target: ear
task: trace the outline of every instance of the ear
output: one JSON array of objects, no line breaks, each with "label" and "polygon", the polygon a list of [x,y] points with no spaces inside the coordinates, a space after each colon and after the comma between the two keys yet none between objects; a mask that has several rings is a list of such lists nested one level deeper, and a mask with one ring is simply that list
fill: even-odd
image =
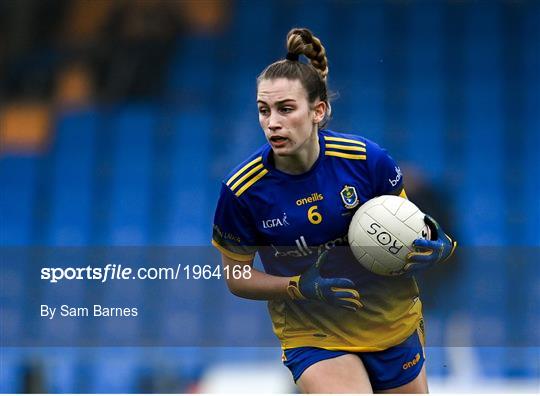
[{"label": "ear", "polygon": [[313,116],[313,120],[314,124],[318,124],[322,122],[326,114],[327,110],[327,106],[326,102],[322,101],[318,101],[315,105],[313,109],[314,114]]}]

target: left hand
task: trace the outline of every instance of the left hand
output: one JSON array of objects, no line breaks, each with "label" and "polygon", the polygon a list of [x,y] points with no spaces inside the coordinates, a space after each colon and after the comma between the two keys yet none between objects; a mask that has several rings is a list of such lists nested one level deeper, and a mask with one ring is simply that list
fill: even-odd
[{"label": "left hand", "polygon": [[445,233],[437,222],[430,215],[425,215],[425,223],[430,228],[431,234],[431,239],[429,240],[422,238],[416,239],[413,243],[413,251],[408,254],[407,260],[408,262],[404,268],[404,272],[414,272],[425,269],[435,264],[445,261],[453,255],[458,243]]}]

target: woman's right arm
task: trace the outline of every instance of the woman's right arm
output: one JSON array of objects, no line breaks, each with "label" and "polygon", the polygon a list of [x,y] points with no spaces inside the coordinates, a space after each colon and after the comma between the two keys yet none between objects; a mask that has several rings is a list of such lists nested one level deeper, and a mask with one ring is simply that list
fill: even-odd
[{"label": "woman's right arm", "polygon": [[354,311],[362,307],[358,291],[354,289],[354,284],[351,280],[343,278],[322,278],[319,271],[326,259],[327,251],[319,256],[316,262],[303,274],[291,277],[283,277],[266,274],[253,268],[253,260],[247,261],[239,261],[222,254],[222,262],[227,274],[233,274],[235,266],[239,270],[247,265],[251,268],[250,277],[244,276],[237,279],[233,276],[227,277],[227,284],[230,291],[240,297],[257,300],[269,300],[284,299],[303,300],[307,299],[320,301]]},{"label": "woman's right arm", "polygon": [[[290,278],[270,275],[253,268],[253,260],[249,261],[237,261],[222,254],[222,264],[225,269],[224,273],[229,275],[226,280],[228,288],[233,294],[244,298],[256,300],[264,300],[285,299],[290,297],[287,291]],[[249,273],[252,276],[244,276],[245,272],[242,270],[242,275],[237,280],[233,275],[235,268],[243,269],[247,264],[251,269]]]}]

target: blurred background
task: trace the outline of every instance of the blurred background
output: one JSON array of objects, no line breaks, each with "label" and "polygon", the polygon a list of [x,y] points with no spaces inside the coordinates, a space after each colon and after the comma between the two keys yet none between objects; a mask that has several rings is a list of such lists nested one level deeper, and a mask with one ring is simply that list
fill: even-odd
[{"label": "blurred background", "polygon": [[[266,65],[285,55],[285,37],[290,27],[308,27],[323,41],[329,58],[330,88],[336,93],[330,129],[363,135],[386,147],[402,168],[409,198],[456,236],[462,248],[453,266],[434,270],[420,279],[428,339],[428,372],[433,392],[540,392],[540,289],[539,260],[540,190],[538,181],[540,133],[540,2],[532,0],[493,1],[317,0],[234,1],[110,0],[0,0],[0,215],[2,332],[39,331],[44,324],[25,299],[30,292],[41,299],[34,263],[11,265],[5,260],[9,248],[97,246],[208,246],[220,182],[227,172],[264,142],[255,105],[255,78]],[[211,291],[214,301],[226,301],[209,316],[204,305],[184,304],[185,294],[202,295],[209,286],[204,283],[177,285],[158,295],[151,289],[133,297],[141,304],[158,299],[174,310],[178,332],[218,327],[225,329],[219,348],[199,345],[169,347],[35,348],[1,345],[0,392],[183,392],[296,391],[286,369],[281,366],[278,344],[261,347],[226,348],[228,336],[234,344],[235,328],[248,328],[255,336],[272,337],[264,302],[245,302],[231,296],[221,282]],[[169,325],[166,319],[148,325],[159,328]]]}]

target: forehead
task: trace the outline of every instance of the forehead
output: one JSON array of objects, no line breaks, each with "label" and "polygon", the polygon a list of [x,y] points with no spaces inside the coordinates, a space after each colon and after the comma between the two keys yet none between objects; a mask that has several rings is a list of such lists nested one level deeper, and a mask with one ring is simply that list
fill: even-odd
[{"label": "forehead", "polygon": [[265,102],[269,104],[270,103],[282,101],[289,99],[298,101],[307,99],[307,94],[300,81],[298,80],[291,80],[283,78],[279,78],[277,79],[264,79],[259,82],[257,94],[257,99]]}]

